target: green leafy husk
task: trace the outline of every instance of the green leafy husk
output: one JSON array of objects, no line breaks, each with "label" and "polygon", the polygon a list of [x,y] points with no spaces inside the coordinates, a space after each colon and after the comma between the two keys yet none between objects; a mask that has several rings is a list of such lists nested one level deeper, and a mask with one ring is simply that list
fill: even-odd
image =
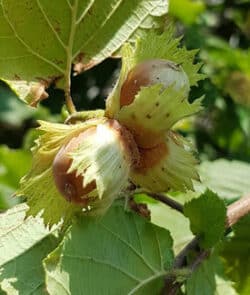
[{"label": "green leafy husk", "polygon": [[61,147],[65,144],[72,138],[90,127],[95,126],[104,120],[100,119],[98,120],[92,120],[76,125],[69,125],[52,123],[41,121],[39,121],[40,127],[38,128],[42,133],[36,141],[36,146],[32,149],[33,157],[33,163],[32,168],[29,173],[22,178],[20,183],[20,187],[16,194],[19,196],[21,195],[26,197],[27,202],[29,209],[27,212],[27,216],[31,215],[35,216],[42,211],[42,215],[45,224],[51,226],[57,223],[62,219],[65,223],[69,222],[73,215],[82,210],[82,208],[74,204],[67,201],[61,196],[56,187],[53,179],[52,168],[52,164],[55,156]]},{"label": "green leafy husk", "polygon": [[[181,37],[177,38],[174,37],[174,28],[170,24],[163,34],[159,35],[155,32],[150,32],[143,38],[138,38],[134,47],[129,44],[124,44],[122,51],[122,67],[119,79],[116,86],[113,91],[107,99],[106,110],[107,116],[112,118],[115,117],[119,118],[118,113],[120,109],[120,92],[122,85],[126,78],[129,71],[138,64],[149,59],[162,59],[169,60],[181,65],[188,77],[190,86],[197,85],[198,81],[204,78],[203,74],[198,73],[202,63],[193,63],[197,50],[188,50],[184,47],[180,47]],[[152,90],[151,96],[156,95]],[[131,106],[136,102],[136,98],[131,105]],[[150,95],[150,91],[149,89],[148,95]]]},{"label": "green leafy husk", "polygon": [[134,170],[131,174],[131,180],[135,183],[151,191],[158,192],[164,192],[172,189],[177,191],[181,191],[192,190],[193,186],[192,179],[199,180],[198,174],[196,170],[197,159],[195,157],[192,152],[190,143],[186,141],[183,137],[173,132],[169,132],[166,136],[165,140],[166,140],[167,151],[166,155],[159,163],[145,171],[140,171]]}]

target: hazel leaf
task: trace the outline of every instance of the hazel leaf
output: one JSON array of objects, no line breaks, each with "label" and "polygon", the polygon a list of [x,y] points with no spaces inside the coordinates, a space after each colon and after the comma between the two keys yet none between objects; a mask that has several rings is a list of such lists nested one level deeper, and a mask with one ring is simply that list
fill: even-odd
[{"label": "hazel leaf", "polygon": [[226,276],[224,267],[220,258],[217,253],[214,254],[202,263],[197,270],[194,271],[186,283],[186,293],[184,294],[191,295],[208,295],[212,294],[223,295],[227,294],[228,295],[236,295],[240,294],[234,289],[234,283]]},{"label": "hazel leaf", "polygon": [[208,190],[198,198],[192,200],[184,205],[184,214],[189,218],[190,222],[190,227],[192,231],[195,235],[199,235],[201,240],[201,246],[205,248],[209,248],[215,245],[220,239],[223,235],[225,230],[226,214],[226,207],[224,201],[218,197],[218,195],[209,190]]},{"label": "hazel leaf", "polygon": [[232,160],[234,161],[230,161],[225,159],[220,159],[213,161],[206,161],[202,162],[198,169],[201,179],[201,183],[196,183],[195,186],[196,190],[202,191],[202,192],[206,190],[206,187],[217,193],[221,197],[226,199],[230,199],[238,198],[250,191],[250,184],[249,180],[250,170],[250,166],[247,162]]},{"label": "hazel leaf", "polygon": [[70,79],[72,62],[77,73],[92,67],[117,52],[124,42],[128,41],[138,33],[151,28],[158,29],[163,25],[165,15],[168,9],[168,0],[144,0],[128,1],[106,0],[88,0],[84,1],[74,0],[61,1],[57,0],[52,1],[44,0],[27,1],[3,0],[0,5],[0,38],[5,41],[1,43],[0,52],[0,77],[8,82],[19,94],[20,88],[15,87],[18,81],[23,81],[23,85],[26,89],[26,95],[21,91],[23,99],[34,105],[44,94],[31,100],[32,88],[32,82],[38,82],[47,87],[50,83],[60,81],[57,86],[66,90]]},{"label": "hazel leaf", "polygon": [[46,258],[44,263],[46,274],[47,289],[50,294],[60,295],[73,294],[80,294],[82,289],[87,294],[100,294],[100,291],[110,295],[121,294],[159,294],[164,282],[164,277],[171,267],[173,260],[172,240],[168,231],[152,224],[143,218],[133,213],[125,212],[121,206],[113,205],[103,218],[94,220],[89,217],[83,217],[79,219],[72,226],[63,239],[61,245]]},{"label": "hazel leaf", "polygon": [[0,293],[9,295],[18,294],[44,294],[45,285],[44,278],[44,270],[42,266],[42,260],[57,246],[59,241],[56,237],[58,227],[54,227],[50,230],[44,226],[43,221],[40,216],[33,218],[34,217],[25,218],[25,214],[28,208],[26,204],[22,203],[0,214],[0,289]]},{"label": "hazel leaf", "polygon": [[[173,239],[173,250],[176,255],[184,248],[186,244],[192,240],[193,235],[189,227],[189,220],[181,213],[162,203],[151,198],[145,194],[134,194],[134,201],[139,204],[145,204],[150,211],[150,219],[152,223],[158,226],[165,228],[170,231],[170,233]],[[185,199],[185,197],[187,196],[183,195]]]}]

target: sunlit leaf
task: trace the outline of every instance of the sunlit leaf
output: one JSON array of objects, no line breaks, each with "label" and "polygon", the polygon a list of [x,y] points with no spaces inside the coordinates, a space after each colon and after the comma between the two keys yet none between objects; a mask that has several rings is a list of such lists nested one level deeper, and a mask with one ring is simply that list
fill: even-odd
[{"label": "sunlit leaf", "polygon": [[25,220],[25,212],[28,207],[24,204],[17,206],[2,214],[0,214],[0,288],[5,291],[7,295],[21,294],[19,295],[34,294],[44,294],[45,285],[44,282],[44,271],[42,267],[42,260],[56,245],[56,239],[49,230],[44,227],[42,219],[38,217],[34,218],[30,217]]},{"label": "sunlit leaf", "polygon": [[[156,201],[144,194],[137,194],[135,197],[135,201],[142,204],[146,204],[150,212],[151,222],[170,231],[171,235],[173,238],[173,248],[176,255],[188,242],[190,242],[193,237],[193,235],[189,227],[189,220],[181,213],[160,202]],[[183,194],[185,193],[180,193]]]},{"label": "sunlit leaf", "polygon": [[[0,37],[2,41],[0,49],[0,77],[8,81],[15,90],[32,105],[36,104],[38,100],[42,99],[46,96],[40,88],[60,79],[59,87],[68,90],[72,63],[76,64],[75,70],[78,72],[85,69],[90,68],[116,52],[122,44],[134,36],[137,30],[155,28],[163,25],[164,16],[167,12],[168,0],[149,0],[123,1],[111,0],[65,1],[31,0],[27,1],[3,0],[0,7]],[[34,100],[29,99],[34,90],[34,85],[36,90]],[[35,85],[29,82],[37,82],[41,85]]]},{"label": "sunlit leaf", "polygon": [[207,187],[218,194],[220,197],[227,198],[234,198],[242,196],[250,191],[250,184],[249,180],[250,170],[250,165],[246,163],[238,161],[231,161],[223,159],[221,159],[211,162],[205,162],[200,165],[199,172],[201,179],[201,185],[197,183],[196,188],[204,191]]},{"label": "sunlit leaf", "polygon": [[172,240],[168,231],[151,224],[144,219],[136,215],[130,213],[126,213],[122,207],[113,206],[104,217],[98,220],[93,220],[85,217],[77,221],[68,232],[60,246],[45,260],[46,280],[48,292],[53,295],[76,294],[84,293],[94,295],[103,292],[110,295],[114,294],[158,294],[163,286],[163,277],[172,262],[173,257],[172,248]]}]

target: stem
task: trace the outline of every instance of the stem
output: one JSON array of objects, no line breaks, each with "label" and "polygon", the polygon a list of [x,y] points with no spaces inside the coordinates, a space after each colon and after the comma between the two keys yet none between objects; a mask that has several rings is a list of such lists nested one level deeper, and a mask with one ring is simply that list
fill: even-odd
[{"label": "stem", "polygon": [[189,269],[190,267],[191,272],[195,271],[198,267],[205,259],[209,257],[210,251],[211,250],[204,250],[199,253],[199,254],[190,266]]},{"label": "stem", "polygon": [[[165,295],[176,295],[180,287],[182,286],[183,282],[175,282],[175,277],[171,276],[173,277],[167,277],[165,281],[165,286],[162,294]],[[196,258],[188,268],[189,272],[187,272],[189,275],[196,270],[201,263],[209,256],[210,252],[209,250],[204,250],[199,253]]]},{"label": "stem", "polygon": [[[174,264],[173,268],[175,269],[185,267],[187,264],[187,257],[189,253],[194,251],[198,252],[198,254],[192,263],[188,267],[191,272],[195,271],[198,267],[210,254],[210,250],[200,250],[199,245],[199,237],[197,236],[190,241],[175,258]],[[225,234],[229,233],[227,230],[233,225],[238,222],[241,218],[250,213],[250,193],[227,207],[227,218],[225,226]],[[170,295],[175,295],[178,291],[182,284],[183,283],[175,282],[175,277],[171,277],[167,276],[165,280],[165,285],[163,290],[163,294]]]},{"label": "stem", "polygon": [[189,253],[194,250],[197,250],[199,246],[199,240],[198,236],[194,238],[181,250],[181,252],[176,256],[173,267],[175,268],[179,268],[185,266],[187,263],[186,259],[188,254]]},{"label": "stem", "polygon": [[65,91],[65,101],[67,109],[70,114],[72,114],[76,112],[76,109],[71,96],[70,89],[70,81],[68,81],[67,89]]},{"label": "stem", "polygon": [[71,21],[70,32],[69,36],[68,45],[66,49],[67,56],[65,76],[66,81],[65,94],[66,105],[69,113],[72,114],[77,111],[76,110],[76,109],[71,96],[71,90],[70,92],[71,86],[71,74],[72,56],[74,37],[75,37],[76,25],[75,26],[76,21],[78,6],[78,0],[75,0],[74,4],[71,8]]},{"label": "stem", "polygon": [[181,213],[183,213],[183,205],[176,201],[171,198],[170,198],[164,194],[156,193],[152,193],[146,192],[146,194],[152,198],[165,204]]}]

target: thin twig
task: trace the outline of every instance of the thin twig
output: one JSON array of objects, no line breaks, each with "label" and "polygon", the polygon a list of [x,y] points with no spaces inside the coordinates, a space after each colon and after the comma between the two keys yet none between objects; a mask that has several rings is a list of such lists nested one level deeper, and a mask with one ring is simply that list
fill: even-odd
[{"label": "thin twig", "polygon": [[[176,257],[173,264],[173,269],[183,268],[183,267],[187,266],[187,256],[190,252],[195,251],[197,251],[197,247],[199,250],[199,239],[198,237],[194,237],[181,251]],[[183,284],[180,282],[176,282],[176,277],[172,276],[167,276],[165,279],[165,284],[162,295],[175,295],[181,286]],[[190,268],[193,272],[193,269],[191,265]]]},{"label": "thin twig", "polygon": [[[183,282],[175,282],[176,278],[172,276],[168,277],[167,277],[165,281],[165,287],[163,291],[162,295],[176,295],[180,287],[182,286]],[[196,270],[199,266],[210,254],[210,250],[205,250],[198,253],[200,254],[197,255],[195,260],[188,266],[189,272],[186,272],[190,274]]]},{"label": "thin twig", "polygon": [[187,254],[191,252],[192,251],[197,250],[197,249],[199,246],[199,239],[198,237],[194,237],[180,252],[176,257],[174,262],[173,267],[176,268],[184,267],[187,263],[186,258],[187,258]]},{"label": "thin twig", "polygon": [[156,193],[151,193],[147,192],[146,194],[150,197],[161,202],[178,211],[178,212],[183,213],[183,205],[169,197],[164,194]]},{"label": "thin twig", "polygon": [[210,253],[210,250],[204,250],[202,251],[198,254],[196,258],[189,267],[189,268],[191,271],[191,273],[196,270],[199,266],[205,259],[209,257]]},{"label": "thin twig", "polygon": [[227,222],[226,227],[228,228],[234,225],[240,219],[244,216],[250,213],[250,194],[249,194],[247,195],[246,195],[237,201],[228,206],[227,215]]},{"label": "thin twig", "polygon": [[[188,267],[190,270],[192,272],[197,269],[200,264],[209,256],[210,250],[206,249],[200,250],[199,245],[199,237],[194,237],[181,251],[176,257],[173,266],[174,269],[181,268],[187,266],[187,259],[188,254],[194,251],[198,252],[198,254],[192,263]],[[228,229],[233,225],[238,222],[241,218],[250,213],[250,193],[227,207],[227,217],[225,227],[225,234],[229,233]],[[170,295],[175,295],[178,291],[182,284],[183,283],[175,282],[176,278],[174,277],[166,277],[165,281],[165,285],[163,290],[163,294]]]}]

